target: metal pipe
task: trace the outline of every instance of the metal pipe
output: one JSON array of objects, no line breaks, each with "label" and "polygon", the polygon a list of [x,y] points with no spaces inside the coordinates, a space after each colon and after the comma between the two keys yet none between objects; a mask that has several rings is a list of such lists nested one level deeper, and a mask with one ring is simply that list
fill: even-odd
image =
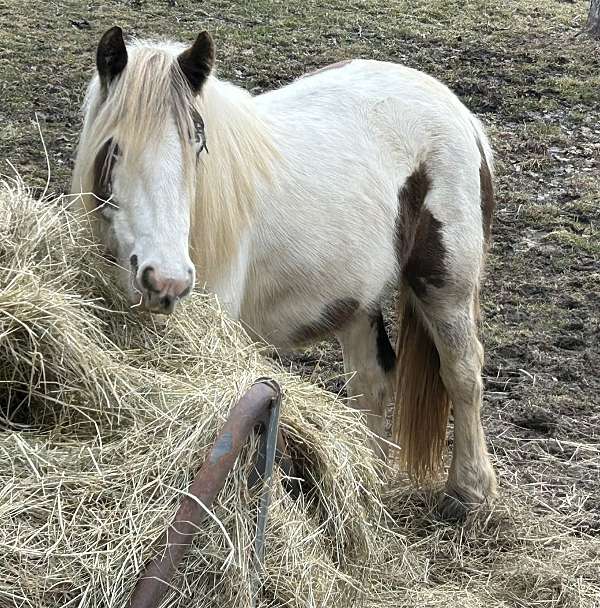
[{"label": "metal pipe", "polygon": [[263,475],[263,487],[257,521],[257,527],[255,545],[255,569],[257,574],[262,574],[265,549],[265,537],[268,514],[268,510],[271,500],[271,478],[277,453],[277,444],[280,437],[278,433],[281,399],[281,393],[279,396],[272,401],[272,406],[265,438],[263,433],[263,439],[265,446],[265,461]]},{"label": "metal pipe", "polygon": [[[218,492],[223,488],[228,474],[232,468],[243,446],[257,424],[266,422],[271,404],[280,397],[280,388],[274,380],[261,379],[252,386],[232,409],[229,416],[189,489],[189,494],[196,498],[185,496],[182,500],[173,522],[157,543],[161,550],[159,555],[150,561],[136,586],[128,604],[129,608],[154,608],[158,607],[167,590],[180,562],[187,551]],[[199,500],[206,509],[198,505]]]}]

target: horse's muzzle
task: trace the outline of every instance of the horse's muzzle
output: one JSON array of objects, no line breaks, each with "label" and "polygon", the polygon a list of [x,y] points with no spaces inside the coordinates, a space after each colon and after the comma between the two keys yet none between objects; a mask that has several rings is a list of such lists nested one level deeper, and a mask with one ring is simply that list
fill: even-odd
[{"label": "horse's muzzle", "polygon": [[151,266],[146,266],[139,269],[136,275],[135,281],[136,287],[142,294],[141,307],[147,311],[159,314],[171,314],[175,309],[178,302],[189,294],[193,287],[194,280],[193,271],[189,269],[187,278],[183,279],[178,279],[165,277],[159,273],[156,269]]}]

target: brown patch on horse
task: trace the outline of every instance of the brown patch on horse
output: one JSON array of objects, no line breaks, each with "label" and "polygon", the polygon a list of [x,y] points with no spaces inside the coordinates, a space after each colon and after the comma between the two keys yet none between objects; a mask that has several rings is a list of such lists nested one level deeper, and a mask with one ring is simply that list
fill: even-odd
[{"label": "brown patch on horse", "polygon": [[404,276],[418,298],[426,297],[427,285],[432,285],[438,288],[444,287],[446,270],[444,261],[446,253],[442,238],[442,225],[425,207],[421,212],[416,230],[413,248],[404,268]]},{"label": "brown patch on horse", "polygon": [[399,207],[396,222],[396,251],[400,268],[404,268],[413,248],[419,217],[427,194],[431,187],[431,182],[424,163],[421,163],[408,178],[398,193],[398,201]]},{"label": "brown patch on horse", "polygon": [[396,221],[396,252],[400,271],[418,298],[426,297],[427,285],[432,285],[439,288],[445,284],[445,258],[446,252],[442,237],[442,225],[424,205],[426,196],[431,187],[431,181],[424,163],[421,163],[407,179],[398,194],[399,209]]},{"label": "brown patch on horse", "polygon": [[495,200],[492,175],[489,165],[487,161],[481,141],[477,137],[477,145],[480,153],[481,159],[479,174],[480,176],[480,186],[481,198],[480,202],[482,215],[482,225],[486,243],[489,243],[491,236],[491,230],[493,213],[495,208]]},{"label": "brown patch on horse", "polygon": [[95,201],[99,205],[104,200],[108,199],[110,195],[110,184],[112,168],[107,163],[107,159],[111,143],[109,139],[102,147],[96,157],[93,169],[93,186],[92,191],[95,197],[100,200]]},{"label": "brown patch on horse", "polygon": [[376,340],[377,354],[377,361],[382,370],[386,373],[391,372],[394,368],[396,364],[396,353],[390,341],[385,325],[381,309],[378,309],[371,317],[371,325],[377,332]]},{"label": "brown patch on horse", "polygon": [[294,332],[292,336],[292,342],[295,344],[302,344],[322,339],[330,335],[335,331],[340,329],[350,321],[359,307],[359,301],[353,298],[345,298],[336,300],[324,307],[319,319],[314,323],[303,326]]},{"label": "brown patch on horse", "polygon": [[334,69],[338,69],[350,63],[353,60],[344,60],[325,66],[314,71],[308,73],[302,76],[304,78],[308,77],[330,70]]}]

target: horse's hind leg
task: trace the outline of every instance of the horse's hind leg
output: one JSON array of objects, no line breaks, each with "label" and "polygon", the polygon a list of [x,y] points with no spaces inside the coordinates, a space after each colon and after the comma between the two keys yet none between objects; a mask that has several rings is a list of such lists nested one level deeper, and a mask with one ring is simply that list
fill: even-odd
[{"label": "horse's hind leg", "polygon": [[369,429],[382,440],[377,442],[378,450],[382,456],[387,454],[387,444],[384,440],[386,413],[387,406],[393,401],[394,383],[394,375],[396,360],[395,353],[386,332],[381,311],[369,312],[363,311],[359,312],[350,324],[336,335],[342,347],[345,371],[349,378],[347,387],[348,395],[351,399],[350,404],[358,409],[365,411]]},{"label": "horse's hind leg", "polygon": [[454,424],[454,440],[452,461],[444,495],[440,506],[443,515],[450,519],[459,516],[466,507],[478,505],[493,497],[496,489],[495,475],[489,459],[480,414],[482,395],[481,373],[483,364],[483,349],[477,335],[478,295],[476,288],[470,291],[461,304],[456,301],[456,291],[448,303],[442,293],[438,292],[435,305],[419,304],[431,333],[440,358],[440,374],[452,404]]}]

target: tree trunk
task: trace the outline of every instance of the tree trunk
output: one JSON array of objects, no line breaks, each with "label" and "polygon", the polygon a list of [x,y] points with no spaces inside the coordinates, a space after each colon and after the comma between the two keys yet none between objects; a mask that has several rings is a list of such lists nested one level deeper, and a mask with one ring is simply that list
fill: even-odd
[{"label": "tree trunk", "polygon": [[586,30],[592,37],[600,39],[600,0],[590,0],[590,6],[586,26]]}]

